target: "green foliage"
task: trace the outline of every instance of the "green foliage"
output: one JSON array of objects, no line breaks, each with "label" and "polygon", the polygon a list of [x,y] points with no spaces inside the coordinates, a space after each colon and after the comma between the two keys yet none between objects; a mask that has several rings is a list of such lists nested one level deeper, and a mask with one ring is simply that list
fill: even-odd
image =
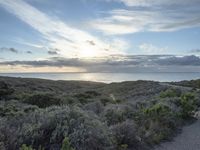
[{"label": "green foliage", "polygon": [[0,117],[9,117],[20,116],[26,113],[29,113],[37,110],[39,108],[36,106],[34,106],[21,103],[17,101],[11,100],[9,101],[0,101]]},{"label": "green foliage", "polygon": [[24,103],[27,103],[32,105],[36,105],[41,108],[45,108],[53,105],[60,105],[61,103],[61,99],[60,99],[56,97],[52,94],[46,93],[42,94],[44,93],[40,93],[36,94],[30,95],[26,97],[25,98]]},{"label": "green foliage", "polygon": [[69,138],[67,137],[65,137],[62,143],[62,145],[61,150],[74,150],[71,146],[70,141],[69,143]]},{"label": "green foliage", "polygon": [[124,144],[120,145],[120,146],[119,150],[127,150],[128,146],[127,144]]},{"label": "green foliage", "polygon": [[85,94],[91,97],[96,97],[101,95],[101,94],[95,91],[86,91]]},{"label": "green foliage", "polygon": [[114,139],[116,143],[117,147],[116,149],[118,150],[135,149],[139,149],[140,145],[141,147],[141,142],[138,140],[137,135],[136,126],[135,122],[130,120],[127,120],[123,122],[115,125],[111,126],[112,134],[114,135]]},{"label": "green foliage", "polygon": [[23,144],[21,148],[19,149],[21,150],[35,150],[31,148],[33,147],[29,146],[25,145],[27,144]]},{"label": "green foliage", "polygon": [[106,106],[108,104],[116,104],[116,102],[112,99],[108,97],[104,97],[106,98],[101,98],[100,100],[103,105]]},{"label": "green foliage", "polygon": [[65,104],[70,105],[77,104],[78,102],[78,100],[73,97],[67,96],[65,97],[61,100],[61,104]]},{"label": "green foliage", "polygon": [[116,99],[115,102],[117,104],[124,102],[123,101],[119,99]]},{"label": "green foliage", "polygon": [[123,102],[121,99],[114,99],[107,97],[106,98],[102,98],[100,99],[101,103],[105,106],[108,104],[119,104]]},{"label": "green foliage", "polygon": [[[75,149],[82,150],[124,150],[135,149],[143,150],[146,146],[158,144],[163,140],[167,139],[182,125],[182,121],[187,119],[196,108],[197,93],[193,94],[189,93],[183,94],[181,90],[172,88],[168,89],[155,82],[149,82],[143,81],[115,83],[109,84],[77,82],[78,83],[61,81],[57,82],[40,80],[36,83],[34,79],[17,79],[14,81],[4,83],[13,83],[0,86],[0,94],[4,95],[0,103],[0,149],[10,149],[31,150],[34,148],[37,150],[52,149],[71,150]],[[6,91],[3,89],[13,89],[14,93]],[[13,100],[7,99],[11,93]],[[25,143],[33,146],[21,145]],[[161,95],[158,97],[158,92]]]},{"label": "green foliage", "polygon": [[142,110],[143,116],[140,117],[141,121],[139,124],[141,125],[140,128],[142,135],[146,142],[150,144],[157,144],[161,142],[163,140],[169,137],[169,135],[171,135],[173,131],[176,127],[176,120],[178,123],[176,112],[173,112],[169,106],[159,103],[157,103],[153,105]]},{"label": "green foliage", "polygon": [[151,107],[143,109],[143,112],[148,116],[153,118],[158,119],[161,117],[165,116],[170,113],[171,113],[171,111],[169,107],[165,105],[161,104],[157,103],[159,104],[156,104]]},{"label": "green foliage", "polygon": [[46,149],[42,148],[41,144],[38,149],[39,150],[44,150]]},{"label": "green foliage", "polygon": [[167,89],[166,91],[162,91],[160,94],[160,97],[163,98],[170,97],[168,98],[173,97],[180,97],[181,95],[181,91],[179,89],[175,89],[171,88],[172,89]]},{"label": "green foliage", "polygon": [[96,102],[92,102],[85,105],[84,108],[85,110],[93,112],[98,115],[99,115],[103,112],[104,108],[104,105],[99,101],[94,101]]},{"label": "green foliage", "polygon": [[159,133],[154,133],[150,136],[149,140],[150,138],[150,141],[156,144],[158,144],[164,139],[168,136],[165,132],[157,132]]},{"label": "green foliage", "polygon": [[14,89],[12,88],[6,83],[2,81],[0,81],[0,99],[2,98],[6,99],[5,98],[10,95],[14,92]]},{"label": "green foliage", "polygon": [[93,91],[87,91],[83,93],[80,93],[73,96],[78,99],[81,104],[85,104],[91,102],[91,99],[101,95],[102,94],[97,93],[99,92]]},{"label": "green foliage", "polygon": [[184,94],[181,96],[180,103],[182,110],[181,114],[183,118],[187,118],[191,116],[192,112],[197,108],[197,104],[195,98],[195,96],[191,93],[187,93],[185,94]]},{"label": "green foliage", "polygon": [[32,146],[37,149],[40,146],[51,149],[55,146],[61,148],[63,137],[67,135],[70,139],[71,143],[75,149],[84,150],[93,149],[98,148],[96,149],[107,150],[112,144],[110,136],[109,138],[110,133],[108,127],[104,123],[100,121],[100,119],[96,116],[89,112],[85,111],[78,107],[74,107],[70,108],[67,106],[61,106],[57,107],[55,106],[44,109],[40,109],[31,113],[26,114],[22,114],[22,116],[17,116],[11,119],[4,119],[0,120],[0,141],[3,141],[6,145],[6,149],[17,149],[24,143],[33,143]]},{"label": "green foliage", "polygon": [[130,109],[133,109],[127,105],[113,104],[108,105],[107,107],[102,114],[104,118],[109,126],[112,125],[123,122],[124,121],[127,119],[132,117],[134,112],[132,112],[134,111]]}]

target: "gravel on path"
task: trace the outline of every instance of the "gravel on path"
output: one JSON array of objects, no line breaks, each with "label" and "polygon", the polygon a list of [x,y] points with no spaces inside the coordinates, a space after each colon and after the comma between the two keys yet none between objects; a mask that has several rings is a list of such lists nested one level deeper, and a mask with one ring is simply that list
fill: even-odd
[{"label": "gravel on path", "polygon": [[155,150],[200,150],[200,120],[197,120],[197,121],[190,125],[183,127],[182,132],[181,134],[177,135],[177,137],[175,137],[173,141],[169,142],[162,143],[161,145],[155,148]]}]

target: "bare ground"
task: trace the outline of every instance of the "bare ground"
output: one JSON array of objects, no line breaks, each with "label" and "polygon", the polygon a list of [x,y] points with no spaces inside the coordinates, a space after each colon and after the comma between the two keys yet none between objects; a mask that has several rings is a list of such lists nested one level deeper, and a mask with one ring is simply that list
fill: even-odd
[{"label": "bare ground", "polygon": [[170,142],[166,142],[155,148],[155,150],[200,150],[200,120],[197,120],[197,121],[190,125],[183,127],[182,133],[178,135],[178,136],[174,138],[174,141]]}]

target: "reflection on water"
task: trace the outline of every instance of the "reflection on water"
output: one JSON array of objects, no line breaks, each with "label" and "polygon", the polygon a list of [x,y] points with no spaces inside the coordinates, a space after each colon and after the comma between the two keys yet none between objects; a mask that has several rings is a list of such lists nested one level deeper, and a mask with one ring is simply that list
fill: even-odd
[{"label": "reflection on water", "polygon": [[93,81],[110,83],[111,82],[131,81],[140,80],[144,80],[163,81],[174,81],[189,80],[196,79],[200,78],[200,73],[0,73],[0,76],[20,77],[31,78],[39,78],[57,80],[76,80]]}]

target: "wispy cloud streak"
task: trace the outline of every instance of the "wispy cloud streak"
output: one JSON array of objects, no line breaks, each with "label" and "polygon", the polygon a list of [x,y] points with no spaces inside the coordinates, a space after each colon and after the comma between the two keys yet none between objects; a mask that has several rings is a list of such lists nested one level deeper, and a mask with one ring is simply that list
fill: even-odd
[{"label": "wispy cloud streak", "polygon": [[[44,39],[47,40],[48,47],[60,49],[60,54],[65,56],[68,57],[81,57],[83,52],[85,51],[92,50],[94,55],[99,56],[108,55],[116,53],[123,53],[122,47],[116,46],[108,43],[86,32],[72,27],[68,25],[62,21],[58,19],[55,19],[51,17],[40,11],[26,2],[22,0],[0,0],[0,5],[2,6],[8,11],[13,14],[24,22],[26,23],[42,34]],[[88,42],[88,41],[92,41],[96,44],[95,45]],[[108,51],[104,49],[109,49],[109,51]],[[34,45],[32,46],[36,46],[38,45]]]},{"label": "wispy cloud streak", "polygon": [[18,50],[14,48],[10,48],[2,47],[1,49],[0,47],[0,52],[9,52],[16,53],[16,54],[20,52]]},{"label": "wispy cloud streak", "polygon": [[151,7],[152,5],[157,6],[173,6],[171,5],[177,6],[178,4],[178,6],[182,5],[180,6],[188,5],[186,6],[193,4],[198,4],[199,2],[199,0],[173,0],[175,1],[171,0],[105,0],[109,2],[110,1],[121,2],[125,4],[127,6],[131,7],[136,6],[140,6]]},{"label": "wispy cloud streak", "polygon": [[194,27],[200,27],[200,0],[178,0],[174,1],[170,0],[116,0],[109,0],[112,1],[119,2],[123,2],[127,7],[123,9],[115,9],[104,13],[104,17],[93,20],[90,23],[92,27],[101,31],[105,34],[111,35],[124,34],[128,34],[138,32],[152,31],[155,32],[163,32],[176,31],[182,29]]}]

